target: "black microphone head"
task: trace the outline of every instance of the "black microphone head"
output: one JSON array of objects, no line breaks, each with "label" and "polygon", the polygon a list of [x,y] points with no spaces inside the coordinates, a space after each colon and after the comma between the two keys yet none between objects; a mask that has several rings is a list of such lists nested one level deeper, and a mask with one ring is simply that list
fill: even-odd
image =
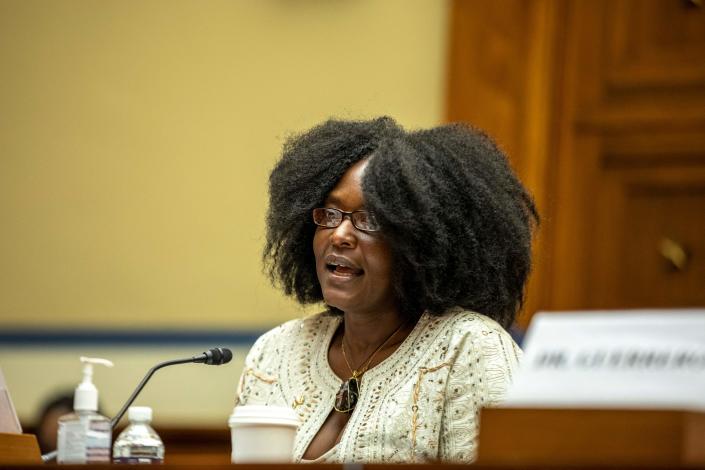
[{"label": "black microphone head", "polygon": [[225,364],[230,362],[232,360],[233,356],[233,355],[230,349],[226,348],[221,348],[223,356],[222,355],[222,360],[221,364]]},{"label": "black microphone head", "polygon": [[204,363],[210,365],[221,365],[230,362],[233,356],[231,350],[224,348],[213,348],[204,353],[206,357]]}]

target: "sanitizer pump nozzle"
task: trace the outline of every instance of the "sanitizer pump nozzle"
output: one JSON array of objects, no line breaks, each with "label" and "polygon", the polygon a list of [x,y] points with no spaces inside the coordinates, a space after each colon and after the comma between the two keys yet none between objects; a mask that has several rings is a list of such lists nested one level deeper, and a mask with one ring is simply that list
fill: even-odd
[{"label": "sanitizer pump nozzle", "polygon": [[108,367],[113,367],[113,363],[107,359],[85,357],[81,356],[80,360],[83,364],[83,377],[82,382],[76,387],[74,398],[74,410],[79,411],[97,411],[98,407],[98,391],[92,381],[93,373],[93,366],[96,364]]}]

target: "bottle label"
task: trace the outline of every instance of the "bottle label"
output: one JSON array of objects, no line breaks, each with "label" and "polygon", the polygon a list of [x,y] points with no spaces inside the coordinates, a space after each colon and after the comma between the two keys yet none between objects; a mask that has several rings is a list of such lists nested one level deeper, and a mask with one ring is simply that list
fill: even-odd
[{"label": "bottle label", "polygon": [[96,421],[83,419],[76,421],[61,423],[58,435],[58,449],[57,462],[64,464],[105,463],[110,463],[111,430],[109,421]]},{"label": "bottle label", "polygon": [[92,421],[88,423],[86,434],[86,463],[110,463],[111,437],[111,430],[109,421],[100,421]]},{"label": "bottle label", "polygon": [[80,421],[61,423],[58,435],[58,440],[57,444],[58,450],[57,463],[81,464],[86,463],[86,441],[85,437],[86,427],[84,423]]}]

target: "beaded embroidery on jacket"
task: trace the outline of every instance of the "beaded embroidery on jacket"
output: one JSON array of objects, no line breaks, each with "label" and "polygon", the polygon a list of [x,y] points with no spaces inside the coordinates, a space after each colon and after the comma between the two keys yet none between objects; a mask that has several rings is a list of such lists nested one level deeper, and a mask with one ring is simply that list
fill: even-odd
[{"label": "beaded embroidery on jacket", "polygon": [[[442,316],[422,315],[412,332],[392,355],[364,374],[356,407],[337,444],[324,460],[330,462],[370,462],[403,463],[439,460],[454,462],[471,462],[475,456],[479,407],[495,405],[502,400],[522,352],[504,329],[488,317],[459,309],[452,309]],[[341,380],[332,372],[327,359],[329,344],[342,318],[325,312],[303,319],[293,320],[271,330],[258,339],[247,357],[235,404],[263,404],[293,407],[302,421],[295,440],[294,459],[300,461],[309,444],[331,411]]]}]

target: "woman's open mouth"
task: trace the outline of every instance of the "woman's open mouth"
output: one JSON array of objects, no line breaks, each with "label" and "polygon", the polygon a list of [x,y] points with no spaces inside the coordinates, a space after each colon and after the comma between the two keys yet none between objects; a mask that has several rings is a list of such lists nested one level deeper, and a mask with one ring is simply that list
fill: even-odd
[{"label": "woman's open mouth", "polygon": [[327,264],[326,267],[327,270],[337,276],[350,277],[361,275],[364,271],[360,269],[355,269],[350,267],[338,265],[331,264]]},{"label": "woman's open mouth", "polygon": [[325,259],[325,263],[326,270],[337,277],[350,278],[362,275],[364,271],[347,258],[335,255],[328,255]]}]

